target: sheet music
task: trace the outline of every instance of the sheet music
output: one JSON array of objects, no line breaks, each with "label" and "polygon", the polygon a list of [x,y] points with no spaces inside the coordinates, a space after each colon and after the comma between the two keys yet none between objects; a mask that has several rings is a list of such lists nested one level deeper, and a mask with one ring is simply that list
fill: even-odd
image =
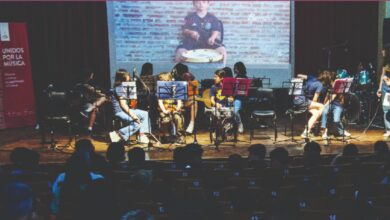
[{"label": "sheet music", "polygon": [[336,94],[348,93],[351,87],[353,80],[353,78],[344,78],[342,79],[336,79],[333,85],[333,93]]},{"label": "sheet music", "polygon": [[383,104],[381,105],[388,107],[390,106],[390,93],[385,93],[383,101]]},{"label": "sheet music", "polygon": [[303,88],[304,80],[301,78],[292,78],[290,83],[289,95],[303,95]]},{"label": "sheet music", "polygon": [[132,81],[128,82],[122,82],[121,87],[116,87],[115,89],[118,95],[119,94],[125,94],[127,99],[137,99],[137,93],[136,82]]},{"label": "sheet music", "polygon": [[160,99],[168,99],[187,100],[188,98],[188,92],[187,94],[188,88],[188,82],[184,81],[157,81],[157,97]]}]

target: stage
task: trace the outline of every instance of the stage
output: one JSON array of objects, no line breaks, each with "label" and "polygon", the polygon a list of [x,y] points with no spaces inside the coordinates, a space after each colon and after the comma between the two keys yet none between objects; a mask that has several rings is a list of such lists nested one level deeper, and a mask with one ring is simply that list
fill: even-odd
[{"label": "stage", "polygon": [[[290,155],[299,155],[303,153],[304,139],[299,136],[303,128],[303,124],[298,123],[294,137],[295,141],[291,141],[290,130],[287,130],[287,137],[284,133],[284,123],[290,123],[286,120],[278,123],[278,137],[276,142],[274,142],[274,130],[270,127],[266,129],[256,129],[254,133],[255,137],[250,143],[249,134],[249,129],[245,129],[244,134],[239,134],[237,144],[231,141],[221,143],[218,150],[210,141],[209,133],[206,129],[202,129],[198,132],[197,139],[199,144],[203,147],[204,151],[203,158],[209,159],[212,158],[225,158],[232,154],[237,153],[244,157],[248,154],[247,149],[250,144],[260,143],[266,145],[267,149],[267,154],[276,147],[284,147],[289,151]],[[61,148],[69,142],[69,135],[57,133],[55,138],[58,147],[54,150],[50,149],[50,143],[42,144],[41,134],[39,130],[30,127],[28,128],[9,129],[0,131],[0,158],[1,164],[9,163],[9,153],[16,147],[27,147],[35,150],[41,154],[41,163],[64,162],[71,154],[75,145],[75,139],[85,138],[82,136],[72,136],[72,140],[67,148]],[[352,143],[357,145],[360,153],[365,153],[372,152],[372,147],[375,142],[379,140],[384,140],[383,135],[383,130],[379,129],[371,128],[363,135],[364,125],[348,125],[347,129],[352,134],[352,138],[348,138],[345,143],[340,137],[336,138],[332,137],[331,141],[327,143],[319,136],[311,139],[320,143],[322,147],[322,154],[336,154],[341,152],[344,145],[348,143]],[[147,151],[147,157],[151,160],[172,160],[173,149],[179,145],[172,144],[163,144],[159,146],[155,145],[151,150]],[[101,132],[91,138],[97,152],[104,155],[109,143],[108,132]],[[133,136],[130,145],[125,148],[129,149],[136,146],[145,147],[135,143],[135,136]],[[193,143],[193,135],[189,135],[185,138],[187,143]],[[50,137],[47,134],[46,142],[50,141]]]}]

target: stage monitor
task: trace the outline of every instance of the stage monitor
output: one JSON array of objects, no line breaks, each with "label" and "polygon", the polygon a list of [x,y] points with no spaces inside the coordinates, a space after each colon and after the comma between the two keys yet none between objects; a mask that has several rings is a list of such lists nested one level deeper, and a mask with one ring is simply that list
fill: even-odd
[{"label": "stage monitor", "polygon": [[120,68],[131,69],[135,67],[140,71],[143,63],[149,62],[154,65],[154,75],[164,71],[170,71],[179,60],[189,66],[190,71],[194,74],[197,80],[213,78],[214,71],[225,66],[233,67],[234,63],[241,61],[247,66],[248,77],[267,77],[271,78],[272,87],[281,87],[282,82],[287,78],[291,78],[291,56],[293,37],[291,36],[293,19],[292,12],[293,3],[288,1],[108,1],[107,4],[110,54],[111,76],[113,81],[115,70]]}]

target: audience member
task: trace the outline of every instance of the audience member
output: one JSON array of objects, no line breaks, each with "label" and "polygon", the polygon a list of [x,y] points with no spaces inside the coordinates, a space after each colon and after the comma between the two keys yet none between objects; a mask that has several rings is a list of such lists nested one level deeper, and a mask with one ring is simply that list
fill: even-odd
[{"label": "audience member", "polygon": [[173,156],[173,160],[175,167],[173,168],[181,169],[185,168],[186,162],[187,162],[186,155],[186,149],[183,147],[178,147],[174,149]]},{"label": "audience member", "polygon": [[285,168],[289,166],[290,160],[288,151],[285,148],[281,147],[277,147],[271,151],[270,154],[271,164],[271,168]]},{"label": "audience member", "polygon": [[95,148],[90,139],[81,139],[76,142],[75,150],[75,154],[83,154],[88,152],[90,156],[90,162],[91,160],[90,168],[93,172],[101,174],[104,176],[109,176],[111,172],[108,164],[104,157],[105,156],[100,155],[95,152]]},{"label": "audience member", "polygon": [[257,168],[263,168],[267,167],[267,164],[265,160],[266,151],[266,147],[262,144],[252,144],[254,145],[249,146],[248,150],[249,152],[248,159],[248,164],[250,167]]},{"label": "audience member", "polygon": [[2,204],[0,207],[0,219],[9,220],[29,220],[36,219],[33,215],[33,193],[31,187],[23,183],[17,182],[10,182],[6,186],[2,188],[0,198],[0,204]]},{"label": "audience member", "polygon": [[375,161],[380,162],[390,162],[390,155],[388,146],[386,142],[382,141],[376,141],[374,145],[374,153],[373,157]]},{"label": "audience member", "polygon": [[306,143],[304,147],[304,166],[310,168],[319,166],[321,161],[321,157],[320,152],[321,154],[321,148],[319,144],[316,142],[312,141],[307,143]]},{"label": "audience member", "polygon": [[357,146],[354,144],[348,144],[344,146],[343,151],[343,152],[335,156],[331,163],[331,165],[334,165],[342,163],[347,163],[356,162],[360,159],[357,157],[359,152]]},{"label": "audience member", "polygon": [[122,142],[113,142],[111,143],[110,143],[106,153],[106,158],[112,170],[124,170],[126,167],[124,163],[123,163],[125,160],[125,152],[124,143]]},{"label": "audience member", "polygon": [[86,189],[94,180],[101,179],[105,178],[101,175],[92,171],[91,166],[92,161],[90,156],[92,156],[90,151],[84,151],[81,149],[88,149],[83,145],[81,145],[85,147],[79,147],[67,161],[65,165],[65,172],[59,174],[54,182],[52,186],[52,200],[50,208],[54,219],[57,215],[61,219],[65,215],[71,214],[74,219],[82,219],[82,215],[84,210],[81,209],[82,205],[81,203]]},{"label": "audience member", "polygon": [[145,152],[142,148],[138,147],[135,147],[128,151],[128,159],[129,169],[132,170],[136,170],[140,169],[145,168],[146,164],[145,163]]},{"label": "audience member", "polygon": [[198,144],[197,144],[191,143],[193,144],[189,144],[184,147],[185,149],[184,157],[187,161],[186,162],[186,166],[188,166],[192,169],[201,169],[202,159],[203,150],[201,146]]},{"label": "audience member", "polygon": [[13,149],[10,155],[10,158],[13,165],[11,172],[11,175],[15,175],[29,173],[34,171],[38,168],[40,157],[40,155],[35,151],[22,147],[18,147],[14,149]]},{"label": "audience member", "polygon": [[230,169],[235,170],[239,170],[243,169],[245,165],[244,162],[243,157],[242,159],[241,155],[237,154],[233,154],[229,156],[228,161],[228,165]]}]

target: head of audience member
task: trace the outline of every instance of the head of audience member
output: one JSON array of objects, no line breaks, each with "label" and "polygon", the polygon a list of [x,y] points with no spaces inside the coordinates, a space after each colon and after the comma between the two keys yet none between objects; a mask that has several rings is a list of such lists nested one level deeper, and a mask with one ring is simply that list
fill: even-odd
[{"label": "head of audience member", "polygon": [[304,165],[308,167],[312,167],[320,165],[321,159],[321,154],[320,156],[321,151],[321,147],[320,146],[317,142],[312,141],[307,143],[306,143],[304,147]]},{"label": "head of audience member", "polygon": [[131,185],[133,189],[142,190],[147,190],[151,189],[148,187],[151,186],[153,179],[153,175],[152,170],[141,169],[137,169],[130,177],[131,183]]},{"label": "head of audience member", "polygon": [[251,144],[248,149],[249,153],[248,158],[249,161],[253,161],[264,160],[266,152],[266,148],[265,145],[261,144]]},{"label": "head of audience member", "polygon": [[38,167],[40,158],[40,154],[35,151],[22,147],[18,147],[14,149],[13,149],[10,155],[10,157],[11,161],[16,169],[28,170],[32,170]]},{"label": "head of audience member", "polygon": [[129,211],[121,217],[121,220],[154,220],[155,218],[150,214],[142,210],[131,210],[133,211]]},{"label": "head of audience member", "polygon": [[185,157],[187,160],[186,166],[187,165],[191,165],[192,168],[197,167],[198,169],[201,165],[202,161],[203,150],[202,147],[198,144],[196,144],[192,143],[185,146]]},{"label": "head of audience member", "polygon": [[129,167],[134,167],[143,166],[145,163],[145,152],[142,148],[138,147],[135,147],[128,151],[128,159]]},{"label": "head of audience member", "polygon": [[285,148],[281,147],[277,147],[270,152],[271,166],[273,168],[282,168],[287,167],[290,161],[289,153],[288,152]]},{"label": "head of audience member", "polygon": [[178,147],[174,149],[173,156],[173,161],[175,164],[177,168],[184,168],[186,164],[187,160],[186,149],[183,147]]},{"label": "head of audience member", "polygon": [[173,75],[176,81],[183,81],[183,74],[188,73],[189,71],[189,70],[188,66],[182,63],[177,63],[174,67],[172,71],[173,73]]},{"label": "head of audience member", "polygon": [[229,67],[224,67],[223,69],[225,72],[225,77],[233,77],[233,72],[231,68]]},{"label": "head of audience member", "polygon": [[376,141],[374,145],[374,153],[375,159],[381,161],[385,161],[390,159],[390,155],[388,146],[386,142],[384,141]]},{"label": "head of audience member", "polygon": [[121,86],[122,82],[127,82],[131,80],[131,79],[130,75],[126,69],[118,69],[115,74],[115,78],[113,87]]},{"label": "head of audience member", "polygon": [[66,188],[69,190],[78,190],[80,185],[89,183],[91,179],[90,173],[92,172],[92,162],[91,158],[92,154],[87,148],[81,148],[77,151],[77,142],[76,144],[76,150],[72,155],[67,161],[65,165],[65,172],[64,189]]},{"label": "head of audience member", "polygon": [[89,152],[90,154],[94,154],[95,152],[95,148],[91,141],[92,140],[86,139],[80,139],[76,141],[75,148],[75,153],[80,152]]},{"label": "head of audience member", "polygon": [[222,81],[225,76],[225,71],[222,69],[218,70],[214,73],[214,82],[215,84],[219,84],[223,82]]},{"label": "head of audience member", "polygon": [[2,204],[0,207],[0,218],[6,220],[4,219],[11,220],[27,220],[31,219],[31,215],[33,211],[33,195],[31,187],[23,183],[17,182],[11,182],[4,186],[1,191],[0,200],[0,204]]},{"label": "head of audience member", "polygon": [[143,64],[141,69],[141,73],[140,76],[152,76],[153,74],[153,64],[148,62],[147,62]]},{"label": "head of audience member", "polygon": [[90,165],[91,172],[92,171],[101,173],[105,175],[109,172],[109,167],[107,162],[103,156],[99,154],[95,153],[95,148],[93,144],[90,139],[79,139],[76,143],[75,150],[74,154],[78,154],[81,155],[86,153],[89,155]]},{"label": "head of audience member", "polygon": [[354,144],[347,144],[343,149],[343,154],[341,155],[346,156],[357,156],[359,152],[357,146]]},{"label": "head of audience member", "polygon": [[228,160],[228,164],[229,168],[235,170],[239,170],[243,168],[244,168],[244,161],[242,157],[240,156],[242,155],[237,154],[233,154],[229,156]]},{"label": "head of audience member", "polygon": [[233,67],[234,73],[235,73],[237,78],[247,78],[247,71],[245,66],[243,62],[238,62],[234,64],[234,69]]},{"label": "head of audience member", "polygon": [[124,143],[122,142],[114,142],[109,144],[106,154],[106,157],[110,164],[117,164],[123,162],[125,159],[125,150]]}]

